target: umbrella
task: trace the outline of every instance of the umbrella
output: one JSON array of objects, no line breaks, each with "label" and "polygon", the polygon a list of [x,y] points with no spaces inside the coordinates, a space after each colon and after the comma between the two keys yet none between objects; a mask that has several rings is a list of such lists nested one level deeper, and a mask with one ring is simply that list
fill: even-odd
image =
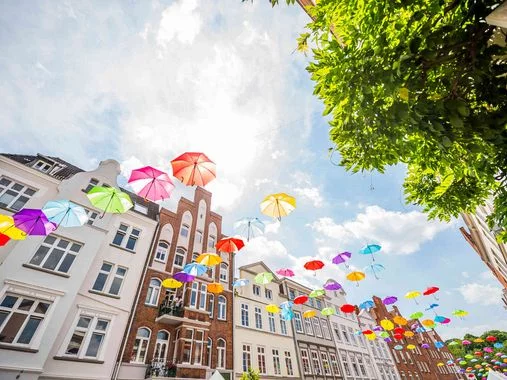
[{"label": "umbrella", "polygon": [[439,304],[430,304],[430,306],[426,309],[425,310],[427,311],[435,308],[439,306]]},{"label": "umbrella", "polygon": [[369,300],[367,300],[359,304],[359,309],[366,310],[370,309],[374,307],[374,305],[373,301]]},{"label": "umbrella", "polygon": [[56,201],[50,201],[46,203],[42,210],[50,222],[63,227],[79,227],[85,224],[88,220],[88,216],[86,210],[81,206],[67,200],[58,200]]},{"label": "umbrella", "polygon": [[294,298],[294,304],[296,304],[300,305],[306,303],[308,301],[309,297],[305,295],[301,295],[299,296]]},{"label": "umbrella", "polygon": [[199,264],[204,265],[210,267],[214,266],[222,262],[222,260],[220,256],[215,253],[204,253],[200,255],[196,258],[196,262]]},{"label": "umbrella", "polygon": [[376,339],[376,335],[374,334],[367,334],[365,335],[368,340],[372,341]]},{"label": "umbrella", "polygon": [[380,332],[379,336],[383,338],[387,338],[390,337],[389,333],[387,331],[384,331]]},{"label": "umbrella", "polygon": [[219,283],[211,283],[207,285],[207,291],[211,293],[216,294],[222,293],[224,289],[222,285]]},{"label": "umbrella", "polygon": [[238,279],[234,281],[232,285],[234,286],[232,287],[240,287],[248,285],[251,282],[247,279]]},{"label": "umbrella", "polygon": [[150,166],[146,166],[132,171],[128,182],[136,194],[139,196],[154,202],[168,199],[175,187],[168,174]]},{"label": "umbrella", "polygon": [[335,281],[330,281],[325,284],[324,284],[323,288],[326,290],[332,291],[334,290],[338,290],[342,288],[342,285]]},{"label": "umbrella", "polygon": [[195,278],[194,276],[189,274],[182,271],[180,272],[174,273],[173,276],[174,279],[183,283],[185,283],[192,282]]},{"label": "umbrella", "polygon": [[485,340],[489,342],[494,342],[498,339],[494,336],[490,335],[486,337]]},{"label": "umbrella", "polygon": [[460,343],[462,343],[462,345],[468,345],[472,344],[472,342],[468,340],[464,340]]},{"label": "umbrella", "polygon": [[403,335],[400,333],[397,333],[393,334],[393,336],[396,340],[400,340],[403,339]]},{"label": "umbrella", "polygon": [[440,290],[438,287],[432,286],[433,287],[429,287],[422,293],[424,296],[433,295],[436,300],[438,300],[438,296],[437,298],[434,294]]},{"label": "umbrella", "polygon": [[405,325],[407,324],[407,320],[404,317],[400,316],[396,316],[393,318],[393,322],[401,326]]},{"label": "umbrella", "polygon": [[305,263],[304,266],[305,269],[314,271],[314,276],[316,276],[316,271],[321,269],[324,267],[324,263],[322,261],[318,260],[313,260]]},{"label": "umbrella", "polygon": [[369,335],[376,334],[371,330],[368,329],[361,332],[363,333],[361,334],[365,335]]},{"label": "umbrella", "polygon": [[503,343],[498,342],[493,344],[494,348],[499,349],[503,348],[504,347]]},{"label": "umbrella", "polygon": [[387,331],[393,330],[394,328],[394,323],[387,319],[385,319],[380,321],[380,325]]},{"label": "umbrella", "polygon": [[411,331],[406,331],[402,334],[404,334],[404,336],[409,338],[414,336],[415,334]]},{"label": "umbrella", "polygon": [[[333,258],[332,261],[333,264],[340,264],[344,263],[351,258],[352,253],[350,252],[345,251],[345,252],[340,253]],[[344,264],[347,266],[348,268],[348,264]]]},{"label": "umbrella", "polygon": [[308,310],[304,312],[303,315],[304,318],[311,318],[316,316],[316,311],[314,310]]},{"label": "umbrella", "polygon": [[352,272],[347,275],[346,278],[350,281],[356,282],[356,285],[359,286],[359,281],[363,280],[365,278],[365,274],[364,273],[359,271],[354,271],[356,272]]},{"label": "umbrella", "polygon": [[385,268],[382,264],[378,264],[374,263],[367,266],[363,269],[364,272],[369,273],[374,275],[375,279],[379,280],[378,274],[384,270],[385,270]]},{"label": "umbrella", "polygon": [[361,254],[366,255],[372,255],[373,262],[374,261],[375,261],[373,254],[380,251],[381,250],[381,246],[380,245],[372,244],[368,244],[359,250],[360,255]]},{"label": "umbrella", "polygon": [[289,321],[293,319],[294,317],[294,312],[289,308],[282,308],[281,312],[281,316],[283,320]]},{"label": "umbrella", "polygon": [[402,350],[403,348],[403,346],[401,345],[395,345],[394,348],[396,350]]},{"label": "umbrella", "polygon": [[325,316],[328,316],[336,314],[336,310],[334,308],[330,307],[327,307],[322,309],[321,314]]},{"label": "umbrella", "polygon": [[173,171],[173,175],[184,184],[188,186],[204,186],[211,181],[216,178],[216,165],[204,153],[196,152],[186,152],[171,161]]},{"label": "umbrella", "polygon": [[107,213],[124,213],[134,206],[129,195],[113,187],[108,187],[94,186],[87,194],[87,196],[94,207],[104,211],[102,217]]},{"label": "umbrella", "polygon": [[173,289],[180,288],[183,284],[183,283],[172,278],[169,278],[162,281],[162,285],[164,288],[168,288]]},{"label": "umbrella", "polygon": [[340,309],[342,312],[347,314],[349,313],[353,313],[355,310],[355,306],[350,304],[345,304],[341,306]]},{"label": "umbrella", "polygon": [[453,315],[458,317],[462,319],[470,313],[466,312],[468,311],[460,310],[459,309],[452,312]]},{"label": "umbrella", "polygon": [[443,348],[445,346],[443,342],[438,341],[437,340],[434,344],[437,349]]},{"label": "umbrella", "polygon": [[430,348],[430,345],[427,343],[423,343],[422,345],[421,343],[421,348],[426,349]]},{"label": "umbrella", "polygon": [[204,274],[208,271],[208,268],[204,265],[196,263],[189,263],[184,266],[183,271],[188,274],[189,274],[195,277],[200,276]]},{"label": "umbrella", "polygon": [[426,319],[421,322],[424,326],[431,328],[434,326],[435,326],[435,322],[433,320],[429,319]]},{"label": "umbrella", "polygon": [[14,220],[11,216],[5,215],[0,215],[0,233],[14,240],[22,240],[26,239],[27,235],[23,230],[18,229],[15,225]]},{"label": "umbrella", "polygon": [[278,313],[280,312],[280,308],[277,305],[273,304],[268,304],[270,305],[266,305],[265,310],[271,313]]},{"label": "umbrella", "polygon": [[417,305],[418,303],[416,299],[416,298],[422,295],[421,294],[421,293],[417,291],[410,291],[405,294],[405,298],[409,299],[413,299],[414,300]]},{"label": "umbrella", "polygon": [[472,341],[475,343],[481,343],[485,341],[481,338],[477,338]]},{"label": "umbrella", "polygon": [[409,344],[405,347],[410,350],[414,350],[416,347],[416,346],[412,344]]},{"label": "umbrella", "polygon": [[393,330],[395,334],[402,334],[406,331],[401,327],[395,327],[397,328],[393,328],[395,329]]},{"label": "umbrella", "polygon": [[218,251],[230,253],[235,253],[242,249],[245,245],[242,239],[234,238],[226,238],[219,240],[216,244],[216,248]]},{"label": "umbrella", "polygon": [[323,289],[315,289],[314,291],[313,289],[309,295],[310,298],[317,298],[325,295],[325,290]]},{"label": "umbrella", "polygon": [[389,305],[393,304],[398,301],[398,298],[394,296],[387,296],[389,297],[385,297],[382,302],[383,302],[384,305]]},{"label": "umbrella", "polygon": [[452,342],[448,343],[448,346],[454,346],[459,344],[459,343],[455,341],[450,341]]},{"label": "umbrella", "polygon": [[273,274],[269,272],[263,272],[258,274],[257,274],[254,279],[257,284],[262,285],[266,285],[270,283],[271,283],[274,278]]},{"label": "umbrella", "polygon": [[283,309],[292,308],[294,306],[294,302],[290,301],[285,301],[280,304],[280,307]]},{"label": "umbrella", "polygon": [[13,215],[14,224],[17,228],[23,231],[28,235],[37,235],[46,236],[55,230],[57,227],[54,223],[50,222],[42,210],[36,209],[23,209]]},{"label": "umbrella", "polygon": [[257,218],[244,218],[239,220],[234,223],[234,229],[241,235],[247,237],[247,242],[251,238],[257,237],[263,234],[265,227],[264,223]]},{"label": "umbrella", "polygon": [[435,315],[434,321],[440,323],[441,323],[441,322],[446,320],[446,317],[437,315],[436,317]]},{"label": "umbrella", "polygon": [[438,367],[444,366],[445,364],[441,362],[440,362],[436,364]]},{"label": "umbrella", "polygon": [[5,245],[9,242],[10,238],[6,235],[0,233],[0,246],[4,246]]},{"label": "umbrella", "polygon": [[276,218],[280,221],[282,216],[286,216],[292,212],[296,207],[296,199],[293,197],[285,193],[278,193],[269,195],[261,202],[260,207],[262,213],[268,216]]},{"label": "umbrella", "polygon": [[413,320],[421,318],[423,315],[423,313],[421,312],[416,312],[412,314],[408,317]]},{"label": "umbrella", "polygon": [[295,275],[293,271],[290,269],[286,268],[284,269],[280,269],[276,271],[276,273],[282,276],[287,277],[293,277]]}]

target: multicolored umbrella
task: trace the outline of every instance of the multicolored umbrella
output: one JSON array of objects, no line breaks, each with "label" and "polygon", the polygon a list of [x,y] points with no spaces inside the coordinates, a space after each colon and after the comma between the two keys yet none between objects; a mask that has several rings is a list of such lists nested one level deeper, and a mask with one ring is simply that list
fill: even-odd
[{"label": "multicolored umbrella", "polygon": [[204,153],[198,152],[186,152],[171,161],[173,172],[173,176],[179,180],[184,184],[188,186],[199,186],[203,187],[212,180],[216,178],[216,165]]},{"label": "multicolored umbrella", "polygon": [[350,304],[343,304],[340,308],[340,309],[342,312],[347,314],[355,312],[355,306]]},{"label": "multicolored umbrella", "polygon": [[303,313],[303,318],[311,318],[316,316],[316,311],[314,310],[308,310]]},{"label": "multicolored umbrella", "polygon": [[324,267],[324,263],[322,261],[318,260],[313,260],[309,261],[304,264],[304,268],[308,270],[314,271],[314,276],[316,276],[316,271],[321,269]]},{"label": "multicolored umbrella", "polygon": [[438,300],[438,296],[437,298],[434,294],[440,290],[438,287],[432,286],[433,287],[429,287],[422,293],[424,296],[433,295],[436,300]]},{"label": "multicolored umbrella", "polygon": [[316,298],[321,297],[325,295],[325,290],[323,289],[315,289],[314,291],[313,289],[309,295],[310,298]]},{"label": "multicolored umbrella", "polygon": [[325,284],[324,284],[323,288],[326,290],[331,291],[338,290],[342,288],[342,285],[335,281],[331,280],[332,281],[329,281]]},{"label": "multicolored umbrella", "polygon": [[441,323],[447,319],[446,317],[437,315],[436,317],[435,315],[434,321],[438,323]]},{"label": "multicolored umbrella", "polygon": [[333,256],[332,263],[335,264],[340,264],[344,263],[348,268],[348,264],[346,264],[346,260],[347,261],[351,258],[352,254],[351,252],[345,251],[344,252],[337,254],[334,258]]},{"label": "multicolored umbrella", "polygon": [[[14,225],[19,229],[23,231],[28,235],[32,235],[47,236],[57,228],[56,224],[49,221],[47,217],[42,210],[38,209],[22,209],[13,215]],[[6,231],[2,233],[7,234]]]},{"label": "multicolored umbrella", "polygon": [[48,220],[57,226],[66,227],[79,227],[84,225],[88,220],[88,216],[86,210],[82,207],[68,200],[48,201],[42,209]]},{"label": "multicolored umbrella", "polygon": [[307,302],[309,298],[309,297],[305,295],[301,295],[299,296],[294,298],[294,304],[301,305]]},{"label": "multicolored umbrella", "polygon": [[374,302],[370,300],[367,300],[359,304],[359,309],[366,310],[368,310],[374,307]]},{"label": "multicolored umbrella", "polygon": [[133,203],[129,195],[116,188],[112,187],[94,186],[87,194],[87,196],[93,206],[104,211],[103,217],[105,213],[124,213],[133,207]]},{"label": "multicolored umbrella", "polygon": [[242,239],[234,238],[230,237],[232,238],[226,238],[219,240],[216,244],[216,249],[221,252],[234,253],[236,253],[243,248],[245,244],[244,243]]},{"label": "multicolored umbrella", "polygon": [[330,307],[327,307],[322,309],[321,314],[325,316],[328,316],[336,314],[336,310],[334,308]]},{"label": "multicolored umbrella", "polygon": [[257,218],[244,218],[235,222],[233,227],[236,232],[242,236],[246,236],[248,242],[250,238],[258,237],[263,234],[265,229],[264,223]]},{"label": "multicolored umbrella", "polygon": [[409,299],[413,299],[414,300],[417,305],[418,303],[416,299],[416,298],[422,295],[421,294],[421,293],[417,291],[410,291],[405,294],[405,298]]},{"label": "multicolored umbrella", "polygon": [[154,202],[168,199],[175,187],[168,174],[150,166],[146,166],[132,171],[128,182],[136,194],[139,196]]},{"label": "multicolored umbrella", "polygon": [[214,294],[219,294],[223,292],[224,288],[220,283],[211,283],[207,285],[207,291]]},{"label": "multicolored umbrella", "polygon": [[183,271],[184,272],[191,275],[195,277],[204,275],[208,270],[208,268],[204,265],[196,263],[189,263],[184,266]]},{"label": "multicolored umbrella", "polygon": [[385,297],[382,302],[383,302],[384,305],[389,305],[393,304],[398,301],[398,298],[394,296],[387,296],[389,297]]},{"label": "multicolored umbrella", "polygon": [[356,282],[356,286],[359,286],[359,281],[364,280],[365,276],[366,277],[364,273],[359,271],[355,271],[350,273],[345,277],[350,281],[355,282]]},{"label": "multicolored umbrella", "polygon": [[293,277],[295,275],[293,271],[291,269],[285,268],[280,269],[276,270],[276,274],[281,275],[279,276],[289,277]]},{"label": "multicolored umbrella", "polygon": [[285,193],[277,193],[266,196],[260,205],[261,212],[266,215],[275,218],[279,220],[284,216],[286,216],[292,212],[296,207],[296,199],[293,197]]},{"label": "multicolored umbrella", "polygon": [[249,285],[250,281],[247,279],[238,279],[234,281],[232,285],[234,286],[232,287],[240,287]]},{"label": "multicolored umbrella", "polygon": [[162,287],[172,289],[176,289],[181,287],[182,285],[183,287],[183,283],[172,278],[169,278],[162,281]]},{"label": "multicolored umbrella", "polygon": [[186,273],[182,271],[183,272],[178,272],[173,274],[173,278],[178,281],[184,283],[192,282],[195,278],[194,276]]},{"label": "multicolored umbrella", "polygon": [[15,225],[14,220],[11,216],[5,215],[0,215],[0,233],[14,240],[23,240],[27,238],[27,233],[22,230],[18,229]]},{"label": "multicolored umbrella", "polygon": [[374,263],[363,268],[363,272],[369,273],[374,275],[375,279],[379,280],[379,274],[386,269],[385,268],[382,264],[378,264]]},{"label": "multicolored umbrella", "polygon": [[215,253],[202,253],[196,258],[196,262],[199,264],[204,265],[210,267],[220,264],[222,261],[221,257]]},{"label": "multicolored umbrella", "polygon": [[381,251],[381,246],[376,244],[368,244],[359,250],[360,255],[361,254],[366,255],[372,255],[373,262],[374,260],[375,262],[374,253]]},{"label": "multicolored umbrella", "polygon": [[7,244],[10,240],[10,238],[6,235],[0,233],[0,246],[3,246]]},{"label": "multicolored umbrella", "polygon": [[271,313],[278,313],[280,312],[280,308],[277,305],[273,304],[268,304],[270,305],[266,305],[265,310]]},{"label": "multicolored umbrella", "polygon": [[273,274],[269,272],[264,272],[257,274],[254,279],[257,284],[262,285],[266,285],[272,282],[274,278]]}]

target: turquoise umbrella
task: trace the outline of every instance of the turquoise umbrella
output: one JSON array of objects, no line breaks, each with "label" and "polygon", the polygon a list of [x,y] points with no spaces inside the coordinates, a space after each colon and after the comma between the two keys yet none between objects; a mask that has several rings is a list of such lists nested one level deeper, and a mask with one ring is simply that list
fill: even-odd
[{"label": "turquoise umbrella", "polygon": [[247,279],[238,279],[233,282],[233,287],[240,287],[248,285],[251,282]]},{"label": "turquoise umbrella", "polygon": [[263,222],[257,218],[248,217],[239,220],[234,223],[234,228],[237,233],[247,238],[248,242],[250,238],[254,238],[263,234],[264,232],[265,226]]},{"label": "turquoise umbrella", "polygon": [[372,258],[374,262],[375,260],[373,254],[380,251],[381,250],[381,246],[376,244],[368,244],[359,250],[360,255],[361,254],[368,255],[372,255]]},{"label": "turquoise umbrella", "polygon": [[183,271],[184,272],[193,276],[200,276],[202,275],[208,271],[208,267],[207,266],[196,263],[189,263],[184,266]]},{"label": "turquoise umbrella", "polygon": [[48,219],[50,221],[58,226],[65,227],[79,227],[85,224],[88,220],[88,216],[86,210],[82,207],[68,200],[57,200],[55,201],[50,201],[46,203],[42,210]]}]

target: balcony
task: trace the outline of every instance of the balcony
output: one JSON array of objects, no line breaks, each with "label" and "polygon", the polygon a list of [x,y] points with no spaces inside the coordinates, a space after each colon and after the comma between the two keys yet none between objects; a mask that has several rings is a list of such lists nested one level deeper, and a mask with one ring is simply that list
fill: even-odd
[{"label": "balcony", "polygon": [[201,324],[205,326],[210,326],[210,320],[208,312],[201,310],[188,307],[184,307],[168,306],[160,305],[158,316],[155,321],[161,323],[165,323],[169,325],[178,325],[184,322],[191,322]]}]

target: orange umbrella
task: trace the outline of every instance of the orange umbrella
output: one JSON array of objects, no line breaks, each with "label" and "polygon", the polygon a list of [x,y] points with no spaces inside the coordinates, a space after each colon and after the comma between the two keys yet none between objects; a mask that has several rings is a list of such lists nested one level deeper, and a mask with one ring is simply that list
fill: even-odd
[{"label": "orange umbrella", "polygon": [[211,293],[217,294],[222,293],[224,289],[222,285],[219,283],[211,283],[207,285],[207,291]]},{"label": "orange umbrella", "polygon": [[402,326],[407,324],[407,320],[404,317],[400,316],[395,316],[393,319],[394,323],[398,324],[398,325]]},{"label": "orange umbrella", "polygon": [[212,180],[216,178],[216,165],[204,153],[196,152],[187,152],[172,160],[171,163],[173,170],[173,176],[175,177],[187,186],[204,186]]},{"label": "orange umbrella", "polygon": [[314,276],[316,275],[316,271],[321,269],[324,267],[324,263],[322,261],[318,260],[313,260],[305,263],[304,266],[305,269],[314,271]]},{"label": "orange umbrella", "polygon": [[230,253],[234,253],[238,251],[243,248],[245,244],[244,244],[243,240],[236,238],[226,238],[219,240],[216,244],[216,248],[218,251]]},{"label": "orange umbrella", "polygon": [[196,258],[196,262],[199,264],[205,265],[209,267],[214,266],[222,262],[222,258],[215,253],[203,253]]}]

